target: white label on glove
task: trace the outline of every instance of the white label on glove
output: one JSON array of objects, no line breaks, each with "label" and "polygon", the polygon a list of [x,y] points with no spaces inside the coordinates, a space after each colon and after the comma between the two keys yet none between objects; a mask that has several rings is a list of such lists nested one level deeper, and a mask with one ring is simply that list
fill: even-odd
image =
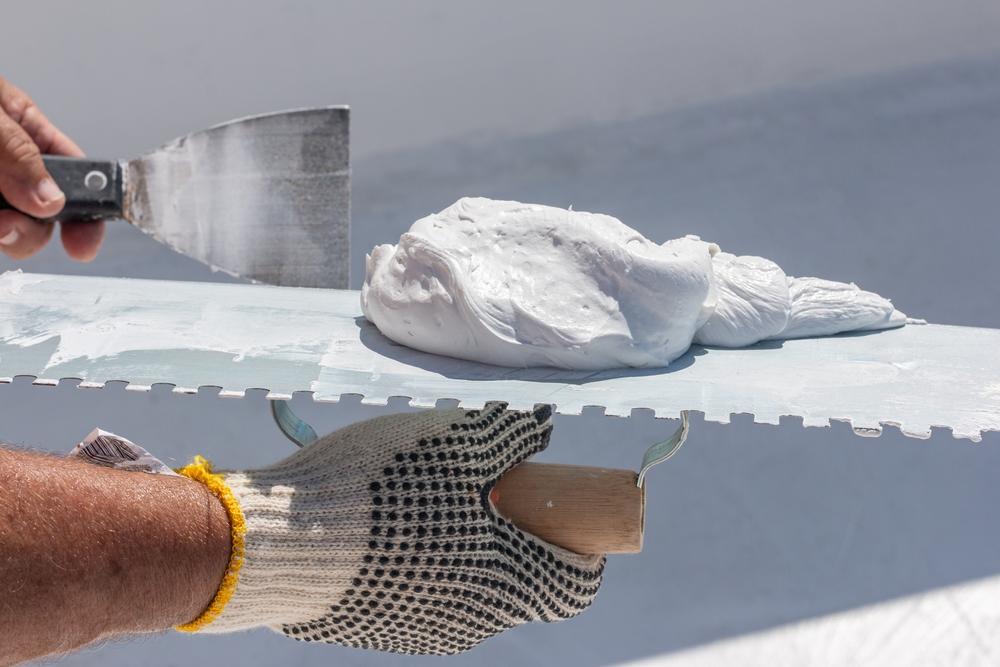
[{"label": "white label on glove", "polygon": [[75,446],[69,455],[88,462],[105,467],[129,471],[135,471],[176,476],[175,472],[146,450],[127,439],[96,427],[83,441]]}]

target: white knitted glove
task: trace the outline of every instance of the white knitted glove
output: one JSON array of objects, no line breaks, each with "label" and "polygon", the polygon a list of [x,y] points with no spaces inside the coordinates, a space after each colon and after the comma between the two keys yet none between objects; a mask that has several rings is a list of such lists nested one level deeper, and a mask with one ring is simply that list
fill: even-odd
[{"label": "white knitted glove", "polygon": [[555,621],[575,616],[592,602],[600,584],[605,558],[575,554],[527,534],[499,515],[489,498],[490,489],[508,469],[547,446],[552,427],[549,407],[530,412],[508,411],[504,404],[489,404],[482,411],[436,410],[378,418],[344,428],[266,469],[213,476],[205,470],[191,476],[229,489],[245,521],[244,549],[240,566],[240,520],[229,507],[234,527],[234,560],[216,600],[201,618],[179,629],[225,632],[266,625],[298,640],[331,642],[403,653],[450,654],[460,652],[503,630],[532,620]]}]

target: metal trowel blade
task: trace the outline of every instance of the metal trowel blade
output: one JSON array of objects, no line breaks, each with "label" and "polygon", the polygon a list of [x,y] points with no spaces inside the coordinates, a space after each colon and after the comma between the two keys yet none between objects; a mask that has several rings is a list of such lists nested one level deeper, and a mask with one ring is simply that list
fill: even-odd
[{"label": "metal trowel blade", "polygon": [[288,111],[244,118],[181,137],[144,156],[123,163],[124,217],[148,234],[172,248],[226,273],[274,285],[333,288],[348,288],[349,275],[350,177],[349,142],[349,109],[343,106]]}]

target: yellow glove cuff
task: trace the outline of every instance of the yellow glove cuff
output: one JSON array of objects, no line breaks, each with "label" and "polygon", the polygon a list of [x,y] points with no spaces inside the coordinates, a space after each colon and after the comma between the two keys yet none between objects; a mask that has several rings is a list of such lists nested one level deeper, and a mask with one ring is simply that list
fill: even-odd
[{"label": "yellow glove cuff", "polygon": [[235,592],[244,558],[245,548],[246,522],[238,501],[224,480],[224,476],[212,472],[212,464],[201,455],[194,457],[193,462],[175,471],[179,474],[201,483],[220,500],[228,515],[231,529],[231,552],[228,566],[219,588],[207,608],[193,621],[175,627],[178,631],[192,633],[197,632],[211,623],[220,615]]}]

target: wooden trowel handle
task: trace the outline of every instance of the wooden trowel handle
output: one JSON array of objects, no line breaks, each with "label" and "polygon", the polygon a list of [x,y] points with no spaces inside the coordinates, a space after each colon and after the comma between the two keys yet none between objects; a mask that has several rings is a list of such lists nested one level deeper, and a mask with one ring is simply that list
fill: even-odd
[{"label": "wooden trowel handle", "polygon": [[[63,209],[53,220],[110,218],[121,217],[123,213],[123,178],[121,165],[115,161],[45,155],[43,159],[46,167],[53,179],[66,196],[66,203]],[[10,209],[15,208],[0,195],[0,209]]]},{"label": "wooden trowel handle", "polygon": [[579,466],[525,462],[508,471],[499,481],[491,494],[491,499],[501,513],[520,528],[549,542],[581,554],[634,553],[641,551],[643,538],[645,497],[644,490],[636,486],[636,473],[632,471]]}]

